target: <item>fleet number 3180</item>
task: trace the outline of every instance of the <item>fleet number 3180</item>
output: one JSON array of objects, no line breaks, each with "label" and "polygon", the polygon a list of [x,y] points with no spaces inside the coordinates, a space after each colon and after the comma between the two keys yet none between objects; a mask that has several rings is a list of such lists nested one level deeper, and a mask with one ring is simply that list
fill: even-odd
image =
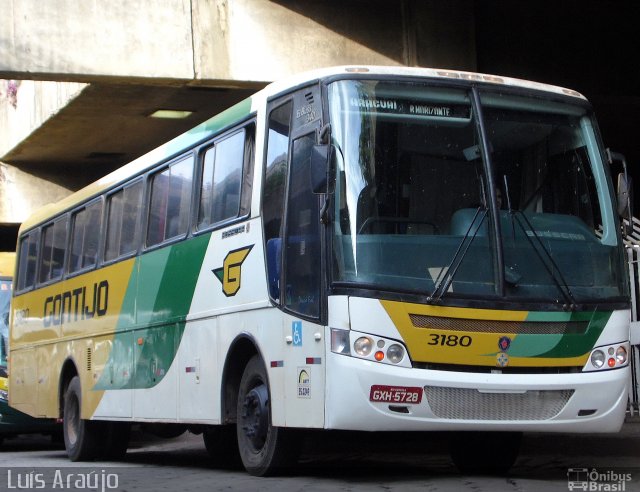
[{"label": "fleet number 3180", "polygon": [[430,334],[430,339],[427,345],[433,345],[455,347],[455,346],[468,347],[472,344],[472,338],[467,335],[460,336],[456,335],[438,334]]}]

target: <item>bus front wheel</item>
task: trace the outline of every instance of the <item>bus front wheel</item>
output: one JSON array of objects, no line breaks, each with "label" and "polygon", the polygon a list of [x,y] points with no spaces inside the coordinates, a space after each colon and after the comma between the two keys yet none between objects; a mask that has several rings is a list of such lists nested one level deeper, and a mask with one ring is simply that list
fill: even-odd
[{"label": "bus front wheel", "polygon": [[299,452],[299,441],[294,430],[272,426],[270,398],[267,373],[263,362],[259,355],[254,355],[246,366],[240,383],[237,406],[237,434],[239,454],[246,471],[255,476],[265,476],[284,471],[288,467],[294,464]]},{"label": "bus front wheel", "polygon": [[79,377],[75,376],[71,380],[68,386],[65,394],[63,412],[63,434],[65,446],[68,456],[71,461],[86,461],[94,459],[97,455],[99,450],[101,432],[97,422],[92,422],[81,418],[81,386]]}]

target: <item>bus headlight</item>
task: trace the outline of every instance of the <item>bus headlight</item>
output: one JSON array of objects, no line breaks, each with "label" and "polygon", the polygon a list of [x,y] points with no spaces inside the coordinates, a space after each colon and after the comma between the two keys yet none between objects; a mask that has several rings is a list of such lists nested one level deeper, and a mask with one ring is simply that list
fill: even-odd
[{"label": "bus headlight", "polygon": [[616,359],[617,363],[622,364],[624,364],[627,360],[627,351],[625,347],[624,346],[620,346],[616,351]]},{"label": "bus headlight", "polygon": [[605,359],[605,355],[603,351],[599,350],[594,350],[591,355],[591,361],[592,365],[596,368],[600,368],[604,365]]},{"label": "bus headlight", "polygon": [[621,368],[627,366],[629,362],[628,357],[630,346],[629,341],[594,348],[588,360],[583,369],[584,372],[592,371],[596,371]]},{"label": "bus headlight", "polygon": [[404,357],[405,352],[403,347],[397,343],[391,345],[387,350],[387,359],[394,364],[398,364]]},{"label": "bus headlight", "polygon": [[365,357],[370,354],[373,347],[373,340],[369,337],[364,336],[357,339],[354,344],[354,352],[360,356]]},{"label": "bus headlight", "polygon": [[410,368],[412,364],[406,348],[400,341],[379,336],[350,330],[346,330],[331,328],[331,352],[338,354],[345,355],[373,362]]}]

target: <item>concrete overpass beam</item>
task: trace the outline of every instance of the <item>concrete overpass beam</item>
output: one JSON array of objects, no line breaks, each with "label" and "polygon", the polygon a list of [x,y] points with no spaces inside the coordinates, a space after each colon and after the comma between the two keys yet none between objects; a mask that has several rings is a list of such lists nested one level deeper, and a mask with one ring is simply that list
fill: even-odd
[{"label": "concrete overpass beam", "polygon": [[252,81],[270,81],[290,74],[323,66],[344,64],[399,65],[419,65],[472,70],[476,67],[475,24],[472,0],[454,0],[443,2],[436,0],[404,0],[399,2],[384,0],[329,2],[318,0],[301,1],[293,0],[193,0],[193,23],[195,78],[200,82],[211,80]]},{"label": "concrete overpass beam", "polygon": [[74,174],[63,173],[60,169],[38,170],[25,170],[0,162],[0,224],[20,223],[26,219],[33,211],[46,204],[55,202],[69,195],[78,184],[73,181],[78,179],[78,175],[74,179]]},{"label": "concrete overpass beam", "polygon": [[423,65],[468,69],[475,68],[475,37],[473,0],[381,0],[330,2],[323,0],[118,0],[76,1],[6,0],[0,20],[0,78],[91,82],[148,80],[158,84],[203,83],[209,85],[239,86],[244,83],[269,81],[303,70],[337,64],[374,64]]},{"label": "concrete overpass beam", "polygon": [[191,0],[102,0],[88,1],[66,0],[47,1],[35,0],[4,0],[0,20],[0,78],[23,79],[89,81],[98,78],[141,78],[193,80],[193,57],[191,25]]},{"label": "concrete overpass beam", "polygon": [[83,91],[87,84],[80,83],[46,82],[25,80],[21,81],[11,80],[0,80],[0,129],[0,156],[3,156],[27,139],[39,128],[56,115]]}]

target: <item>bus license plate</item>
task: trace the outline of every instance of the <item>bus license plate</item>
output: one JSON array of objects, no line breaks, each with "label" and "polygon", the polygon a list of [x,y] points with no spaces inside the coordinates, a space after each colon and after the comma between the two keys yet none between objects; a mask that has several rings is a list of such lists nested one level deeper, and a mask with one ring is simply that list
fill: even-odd
[{"label": "bus license plate", "polygon": [[407,403],[416,404],[421,402],[423,389],[420,387],[404,387],[381,385],[372,385],[370,392],[370,401],[376,402],[395,403]]}]

